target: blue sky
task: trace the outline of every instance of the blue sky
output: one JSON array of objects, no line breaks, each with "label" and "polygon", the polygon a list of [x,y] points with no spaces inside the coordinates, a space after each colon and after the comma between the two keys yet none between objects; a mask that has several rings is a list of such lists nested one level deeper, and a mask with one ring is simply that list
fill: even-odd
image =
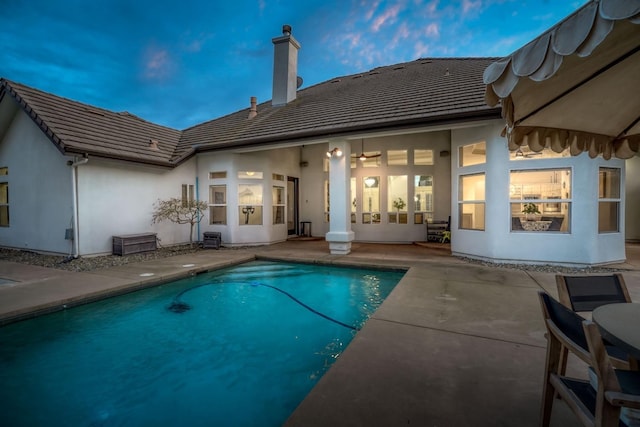
[{"label": "blue sky", "polygon": [[525,44],[584,4],[585,0],[264,0],[199,1],[138,0],[0,0],[0,76],[75,100],[115,111],[128,111],[154,123],[181,129],[249,107],[250,96],[256,96],[259,103],[270,100],[273,59],[272,38],[280,36],[283,24],[292,25],[292,35],[300,42],[298,73],[304,80],[303,88],[335,77],[369,70],[376,67],[428,57],[504,56]]}]

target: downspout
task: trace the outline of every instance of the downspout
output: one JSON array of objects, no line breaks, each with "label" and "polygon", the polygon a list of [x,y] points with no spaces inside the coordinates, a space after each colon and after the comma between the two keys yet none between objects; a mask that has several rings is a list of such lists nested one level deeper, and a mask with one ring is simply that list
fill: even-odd
[{"label": "downspout", "polygon": [[76,161],[69,161],[68,165],[72,167],[72,192],[73,214],[73,233],[74,249],[73,253],[72,258],[76,259],[79,255],[79,229],[78,231],[79,223],[78,214],[79,210],[78,203],[77,175],[77,167],[81,165],[86,164],[89,160],[88,156],[85,153],[85,157],[83,159]]},{"label": "downspout", "polygon": [[[195,178],[195,186],[196,202],[199,202],[199,178],[197,175]],[[199,242],[200,240],[200,221],[198,221],[197,224],[197,235],[196,242]]]}]

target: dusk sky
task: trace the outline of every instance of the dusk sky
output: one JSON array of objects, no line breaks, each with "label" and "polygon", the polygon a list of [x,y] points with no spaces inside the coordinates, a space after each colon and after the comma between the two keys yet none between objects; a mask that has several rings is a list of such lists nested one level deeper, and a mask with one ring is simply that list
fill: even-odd
[{"label": "dusk sky", "polygon": [[527,43],[584,4],[585,0],[236,0],[229,1],[103,0],[0,0],[0,76],[47,92],[114,111],[128,111],[149,121],[180,130],[249,107],[250,96],[256,96],[259,103],[270,100],[273,62],[272,38],[281,36],[283,24],[291,25],[293,35],[301,45],[298,61],[298,73],[304,80],[303,88],[340,76],[366,71],[376,67],[428,57],[505,56]]}]

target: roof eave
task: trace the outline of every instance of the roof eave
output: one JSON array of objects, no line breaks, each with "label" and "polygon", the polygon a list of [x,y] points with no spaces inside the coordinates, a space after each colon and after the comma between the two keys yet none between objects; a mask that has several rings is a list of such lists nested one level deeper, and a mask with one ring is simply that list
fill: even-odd
[{"label": "roof eave", "polygon": [[111,155],[96,151],[90,150],[84,150],[72,147],[64,150],[63,154],[68,155],[80,155],[86,157],[93,157],[111,160],[123,161],[123,162],[168,168],[173,168],[178,165],[171,162],[165,161],[157,161],[149,159],[134,158],[122,156]]},{"label": "roof eave", "polygon": [[43,132],[60,152],[64,155],[66,147],[64,143],[49,127],[45,122],[21,96],[16,92],[14,88],[9,85],[9,82],[3,79],[1,83],[2,92],[8,92],[21,108]]},{"label": "roof eave", "polygon": [[346,127],[338,131],[331,132],[325,129],[319,130],[308,130],[286,134],[275,135],[234,141],[213,146],[201,145],[192,149],[194,154],[200,152],[209,152],[232,149],[248,148],[260,146],[281,144],[286,141],[294,145],[303,140],[325,138],[342,137],[359,133],[365,131],[380,131],[398,130],[417,127],[443,125],[480,120],[501,119],[501,107],[478,110],[437,116],[405,119],[391,122],[380,122],[373,125],[369,123]]}]

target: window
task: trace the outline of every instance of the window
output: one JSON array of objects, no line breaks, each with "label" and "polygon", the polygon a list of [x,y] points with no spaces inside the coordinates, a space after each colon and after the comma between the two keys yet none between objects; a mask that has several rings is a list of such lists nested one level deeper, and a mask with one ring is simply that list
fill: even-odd
[{"label": "window", "polygon": [[543,169],[541,170],[519,170],[510,172],[510,185],[509,189],[510,199],[511,232],[568,232],[570,228],[571,184],[571,169]]},{"label": "window", "polygon": [[459,166],[462,167],[486,163],[486,144],[484,141],[468,145],[459,147]]},{"label": "window", "polygon": [[369,152],[364,152],[365,156],[367,156],[366,160],[360,161],[362,167],[366,168],[379,167],[380,165],[380,160],[381,152],[379,151],[371,151]]},{"label": "window", "polygon": [[249,171],[239,171],[238,174],[238,178],[241,179],[263,179],[263,172]]},{"label": "window", "polygon": [[414,199],[414,224],[421,224],[425,222],[425,220],[433,219],[433,177],[429,175],[416,175],[414,178],[414,186],[415,190]]},{"label": "window", "polygon": [[182,206],[185,207],[189,206],[189,204],[194,202],[194,185],[190,185],[184,184],[182,186]]},{"label": "window", "polygon": [[459,211],[459,229],[485,230],[485,173],[470,175],[461,175],[459,181],[458,199]]},{"label": "window", "polygon": [[280,174],[273,173],[272,175],[272,179],[275,181],[284,181],[284,175]]},{"label": "window", "polygon": [[402,176],[387,176],[388,202],[387,210],[388,214],[388,219],[389,223],[407,224],[407,210],[408,206],[407,201],[407,188],[408,184],[407,175]]},{"label": "window", "polygon": [[602,233],[619,232],[620,195],[620,169],[614,168],[607,168],[601,167],[599,170],[599,191],[598,214],[598,232]]},{"label": "window", "polygon": [[398,166],[407,165],[407,150],[387,150],[387,166]]},{"label": "window", "polygon": [[285,220],[284,218],[285,208],[285,196],[284,187],[280,186],[273,186],[272,192],[273,202],[273,224],[284,224]]},{"label": "window", "polygon": [[[0,227],[7,227],[10,225],[9,218],[9,183],[6,181],[0,181]],[[8,167],[0,167],[0,176],[8,176]]]},{"label": "window", "polygon": [[363,179],[363,193],[362,220],[363,224],[376,224],[380,223],[380,176],[370,176]]},{"label": "window", "polygon": [[329,223],[330,219],[330,188],[329,181],[325,179],[324,184],[324,193],[325,197],[324,202],[324,212],[325,222]]},{"label": "window", "polygon": [[529,160],[542,159],[555,158],[568,157],[570,156],[570,152],[568,148],[559,154],[555,152],[549,148],[545,148],[539,152],[535,152],[531,150],[528,146],[522,146],[515,151],[510,154],[510,160]]},{"label": "window", "polygon": [[209,175],[209,179],[223,179],[227,177],[227,172],[225,171],[219,171],[215,172],[210,172]]},{"label": "window", "polygon": [[351,219],[351,223],[356,223],[356,212],[357,208],[356,191],[356,183],[357,181],[355,177],[351,177],[350,180],[350,197],[352,202],[351,203],[351,211],[350,215]]},{"label": "window", "polygon": [[433,150],[427,150],[416,149],[414,152],[414,165],[433,165],[434,161]]},{"label": "window", "polygon": [[226,185],[213,185],[209,187],[209,202],[210,224],[227,225],[227,208]]},{"label": "window", "polygon": [[262,225],[263,221],[263,184],[238,184],[238,203],[239,225]]}]

